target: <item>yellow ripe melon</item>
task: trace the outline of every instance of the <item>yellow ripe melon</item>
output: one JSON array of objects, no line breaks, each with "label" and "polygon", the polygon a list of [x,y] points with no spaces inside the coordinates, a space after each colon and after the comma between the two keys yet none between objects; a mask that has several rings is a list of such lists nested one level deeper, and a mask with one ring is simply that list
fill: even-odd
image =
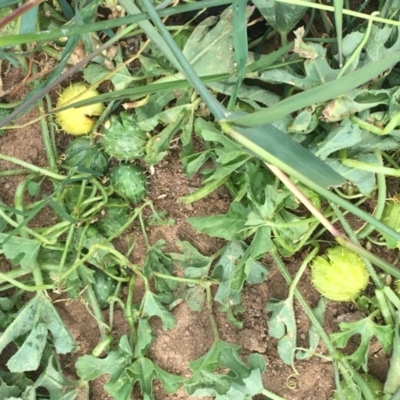
[{"label": "yellow ripe melon", "polygon": [[[84,135],[89,133],[93,128],[96,122],[90,117],[100,115],[104,109],[104,103],[97,103],[77,108],[72,108],[56,113],[57,121],[61,128],[66,132],[72,135]],[[87,86],[83,83],[75,83],[64,89],[60,95],[57,102],[56,107],[59,108],[63,107],[66,103],[72,99],[75,102],[94,97],[99,94],[97,90],[91,89],[79,96],[78,95],[86,90]]]},{"label": "yellow ripe melon", "polygon": [[311,267],[311,276],[313,285],[322,295],[331,300],[340,302],[344,302],[354,300],[359,297],[360,293],[368,286],[369,276],[365,265],[360,256],[348,249],[340,246],[327,249],[327,254],[328,260],[319,256],[316,257]]}]

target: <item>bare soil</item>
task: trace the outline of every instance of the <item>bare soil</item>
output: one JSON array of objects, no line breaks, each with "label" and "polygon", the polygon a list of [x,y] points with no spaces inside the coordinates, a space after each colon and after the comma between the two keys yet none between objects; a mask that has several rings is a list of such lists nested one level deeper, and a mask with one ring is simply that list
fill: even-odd
[{"label": "bare soil", "polygon": [[[253,352],[261,354],[268,365],[263,380],[266,388],[289,400],[330,400],[335,386],[331,364],[318,357],[295,363],[298,376],[292,368],[281,361],[277,351],[277,341],[268,336],[268,313],[265,306],[270,299],[285,299],[288,293],[288,287],[273,263],[267,255],[262,261],[271,271],[263,284],[244,287],[244,303],[246,310],[241,316],[243,329],[237,329],[228,322],[225,315],[218,310],[218,304],[214,304],[213,312],[217,322],[220,337],[224,340],[241,346],[244,360]],[[149,196],[158,210],[167,210],[170,217],[175,219],[175,225],[150,228],[148,234],[152,244],[161,239],[166,240],[166,252],[179,252],[176,240],[189,240],[202,254],[211,255],[223,246],[224,241],[199,234],[193,230],[187,221],[187,217],[220,214],[229,208],[229,201],[224,192],[214,192],[206,198],[189,205],[180,204],[177,199],[201,186],[200,177],[188,179],[181,171],[178,151],[172,149],[170,153],[156,168],[153,175],[149,174],[150,184]],[[157,365],[172,373],[190,377],[189,363],[205,354],[212,344],[213,338],[207,310],[198,313],[193,311],[183,302],[172,311],[177,323],[176,328],[164,332],[158,319],[151,320],[156,337],[150,349],[150,357]],[[76,377],[74,364],[78,357],[90,353],[100,340],[97,325],[82,301],[70,301],[51,293],[63,321],[70,330],[78,345],[78,352],[62,357],[64,372],[71,377]],[[47,162],[39,122],[19,129],[7,130],[0,138],[0,152],[38,166],[46,166]],[[351,304],[329,303],[325,319],[325,329],[329,333],[338,331],[338,322],[351,318],[356,312]],[[371,352],[370,373],[384,381],[388,370],[388,356],[384,355],[378,344],[373,344]],[[19,176],[0,177],[0,200],[11,206],[16,188],[23,177]],[[299,347],[308,347],[308,331],[310,324],[300,306],[295,303]],[[299,289],[311,307],[315,307],[320,297],[311,284],[308,271],[300,280]],[[91,383],[90,394],[92,400],[109,400],[103,388],[108,377],[103,376]],[[181,389],[173,394],[166,394],[156,382],[154,388],[157,400],[182,400],[190,397]],[[117,308],[114,318],[115,331],[113,335],[117,339],[129,331],[121,310]],[[18,70],[11,69],[6,76],[2,77],[4,91],[19,84],[23,78]],[[49,226],[54,216],[49,209],[45,209],[32,222],[33,226]],[[284,261],[293,276],[305,255],[301,253]],[[137,228],[133,227],[114,243],[122,251],[126,248],[128,239],[136,235]],[[137,263],[143,260],[145,247],[140,239],[131,258]],[[1,102],[11,102],[23,99],[29,91],[23,87],[15,95],[2,97]],[[38,116],[37,108],[32,110],[17,121],[21,126]],[[19,168],[11,163],[0,161],[0,171]],[[70,138],[60,133],[58,140],[61,151]],[[12,268],[5,260],[1,259],[1,270]],[[140,395],[135,391],[131,399],[140,399]],[[322,344],[317,351],[324,353]],[[136,296],[141,296],[138,289]],[[349,346],[356,346],[356,341]]]}]

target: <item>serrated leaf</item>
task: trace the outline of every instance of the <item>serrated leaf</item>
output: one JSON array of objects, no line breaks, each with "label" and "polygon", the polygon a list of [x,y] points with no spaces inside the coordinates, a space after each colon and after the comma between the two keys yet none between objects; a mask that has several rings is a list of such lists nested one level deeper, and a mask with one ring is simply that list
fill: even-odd
[{"label": "serrated leaf", "polygon": [[0,399],[8,399],[9,396],[22,396],[17,399],[26,400],[36,400],[36,396],[35,391],[33,387],[33,382],[23,373],[13,373],[2,370],[0,372]]},{"label": "serrated leaf", "polygon": [[145,358],[141,358],[135,362],[126,369],[127,373],[130,378],[133,386],[137,382],[139,382],[141,387],[141,393],[145,399],[153,399],[152,380],[158,377],[155,368],[154,364],[149,359]]},{"label": "serrated leaf", "polygon": [[198,312],[202,310],[206,299],[206,295],[204,287],[200,286],[194,286],[196,287],[192,287],[188,288],[185,294],[185,300],[187,303],[191,310],[196,311]]},{"label": "serrated leaf", "polygon": [[339,124],[341,125],[337,128],[332,130],[322,142],[318,143],[317,147],[314,151],[315,155],[324,160],[331,154],[338,151],[342,149],[348,148],[356,145],[362,140],[363,132],[358,125],[353,124],[348,120],[346,119]]},{"label": "serrated leaf", "polygon": [[219,237],[228,240],[236,240],[244,238],[246,234],[247,227],[245,226],[250,209],[238,202],[232,202],[228,211],[227,214],[212,216],[188,218],[189,223],[199,232],[207,234],[212,237]]},{"label": "serrated leaf", "polygon": [[281,34],[286,35],[294,28],[297,23],[307,11],[306,7],[290,4],[278,2],[274,0],[253,0],[253,2],[259,10],[263,16],[271,26]]},{"label": "serrated leaf", "polygon": [[[400,31],[399,27],[384,26],[383,28],[373,25],[369,39],[365,47],[365,56],[360,63],[359,68],[361,67],[382,59],[400,50],[400,37],[399,33]],[[396,35],[396,40],[391,47],[388,47],[387,44],[389,37],[394,34],[394,30],[397,30]]]},{"label": "serrated leaf", "polygon": [[120,340],[117,351],[110,351],[105,359],[100,359],[93,356],[86,355],[79,358],[76,363],[76,370],[81,379],[88,381],[95,379],[101,375],[106,374],[110,375],[109,381],[104,385],[104,389],[117,400],[129,400],[132,389],[132,385],[128,376],[125,370],[131,363],[132,354],[127,337],[123,336]]},{"label": "serrated leaf", "polygon": [[354,335],[361,335],[361,342],[356,351],[349,356],[346,356],[358,370],[361,366],[366,373],[368,370],[368,353],[370,342],[374,336],[378,339],[382,346],[384,352],[388,353],[391,348],[393,339],[393,328],[388,325],[379,325],[373,322],[371,318],[367,317],[359,321],[348,323],[342,323],[339,325],[341,332],[330,335],[333,344],[340,348],[346,347],[348,340]]},{"label": "serrated leaf", "polygon": [[272,312],[272,314],[268,321],[268,334],[272,337],[278,339],[278,352],[281,358],[286,364],[291,365],[293,357],[293,352],[296,347],[296,338],[297,334],[295,317],[292,298],[289,298],[283,301],[272,301],[266,305],[267,310]]},{"label": "serrated leaf", "polygon": [[213,344],[209,351],[205,355],[194,361],[190,362],[190,368],[195,375],[203,371],[208,371],[210,372],[215,370],[218,364],[218,360],[220,355],[222,351],[229,348],[232,348],[239,351],[240,347],[220,340],[216,340]]},{"label": "serrated leaf", "polygon": [[1,378],[0,380],[0,398],[2,399],[17,398],[21,393],[21,389],[16,385],[12,385],[8,386]]},{"label": "serrated leaf", "polygon": [[[96,266],[101,269],[105,269],[111,264],[113,264],[110,254],[107,250],[103,249],[97,249],[93,254],[88,260],[88,262]],[[89,238],[86,238],[84,242],[84,247],[89,250],[90,250],[93,245],[97,244],[101,244],[110,249],[114,249],[114,245],[108,241],[106,244],[107,238],[101,235],[96,235]]]},{"label": "serrated leaf", "polygon": [[147,319],[140,318],[137,330],[137,339],[134,350],[133,354],[134,358],[138,358],[145,355],[148,349],[154,338],[153,332]]},{"label": "serrated leaf", "polygon": [[165,330],[170,329],[174,327],[176,323],[174,318],[171,313],[167,311],[167,309],[163,306],[158,298],[158,296],[149,291],[146,291],[144,298],[142,302],[142,317],[147,318],[154,316],[158,316],[162,321],[163,329]]},{"label": "serrated leaf", "polygon": [[329,102],[322,112],[322,116],[326,122],[331,122],[340,121],[350,116],[362,111],[367,110],[382,104],[387,105],[391,95],[390,90],[363,90],[355,89],[343,96],[334,99]]},{"label": "serrated leaf", "polygon": [[173,290],[177,287],[179,283],[175,281],[161,278],[153,275],[154,272],[158,272],[168,276],[172,276],[171,269],[172,271],[172,261],[171,257],[163,252],[162,250],[165,245],[165,241],[159,240],[156,244],[150,247],[147,251],[145,260],[143,268],[143,272],[147,279],[150,279],[154,277],[156,284],[156,288],[159,294],[171,294]]},{"label": "serrated leaf", "polygon": [[77,398],[81,391],[78,387],[79,383],[68,379],[63,375],[60,369],[58,370],[53,366],[54,360],[53,354],[49,359],[46,369],[39,377],[36,381],[34,385],[35,389],[42,387],[46,388],[50,395],[50,400],[73,400]]},{"label": "serrated leaf", "polygon": [[33,264],[36,260],[38,252],[40,248],[41,244],[38,240],[34,239],[27,239],[16,236],[12,236],[10,237],[6,234],[0,233],[0,243],[2,243],[2,249],[6,257],[15,265],[20,265],[24,269],[29,269]]},{"label": "serrated leaf", "polygon": [[187,278],[200,279],[208,274],[213,261],[214,260],[210,257],[202,255],[196,248],[186,241],[177,241],[177,245],[182,248],[182,254],[178,253],[168,253],[172,258],[172,260],[183,268],[184,268],[184,276]]},{"label": "serrated leaf", "polygon": [[[111,72],[108,69],[98,64],[90,64],[84,68],[84,78],[87,82],[91,84],[98,81],[103,78]],[[113,73],[113,75],[109,78],[114,86],[115,90],[122,90],[126,88],[132,82],[134,78],[129,74],[129,70],[125,67],[123,67]]]},{"label": "serrated leaf", "polygon": [[[167,125],[160,133],[151,137],[147,142],[146,147],[146,155],[143,160],[150,165],[154,165],[160,162],[167,154],[170,146],[170,142],[172,138],[177,132],[182,130],[185,127],[191,129],[187,126],[191,120],[192,122],[193,108],[190,104],[178,107],[172,108],[161,113],[154,117],[163,122]],[[145,124],[149,121],[140,122],[139,125],[142,129],[146,129]]]},{"label": "serrated leaf", "polygon": [[71,335],[63,324],[59,315],[49,300],[42,294],[37,294],[34,298],[27,303],[19,312],[17,316],[0,337],[0,352],[9,344],[29,332],[28,336],[18,351],[12,356],[7,364],[11,372],[22,372],[32,370],[36,370],[39,366],[43,350],[47,339],[48,331],[50,331],[53,337],[53,343],[58,353],[63,354],[73,351],[76,347],[75,343]]},{"label": "serrated leaf", "polygon": [[214,300],[227,307],[238,304],[240,303],[242,297],[240,291],[232,289],[233,279],[235,278],[234,274],[236,269],[236,265],[239,259],[243,256],[244,252],[240,242],[231,241],[228,245],[218,261],[211,278],[219,279],[220,281],[217,292],[215,295]]},{"label": "serrated leaf", "polygon": [[[320,337],[318,332],[312,324],[309,330],[309,349],[304,351],[300,350],[296,352],[296,359],[305,359],[309,358],[314,355],[316,349],[319,343]],[[321,297],[318,303],[317,307],[312,310],[315,317],[322,327],[327,304],[329,300],[325,297]]]},{"label": "serrated leaf", "polygon": [[260,76],[260,80],[271,83],[285,83],[303,90],[308,90],[318,86],[323,83],[327,83],[336,79],[339,73],[339,70],[332,69],[326,58],[326,49],[320,45],[315,43],[311,45],[316,49],[312,59],[307,59],[304,63],[305,76],[302,76],[292,70],[290,67],[273,69],[263,72]]},{"label": "serrated leaf", "polygon": [[[195,71],[200,75],[210,75],[235,71],[235,55],[233,47],[232,14],[232,9],[230,6],[220,14],[219,18],[213,16],[206,19],[197,25],[183,48],[182,52],[191,64]],[[247,7],[246,19],[250,16],[253,10]],[[247,62],[251,62],[248,58]]]},{"label": "serrated leaf", "polygon": [[[344,177],[358,187],[359,191],[365,195],[369,195],[375,188],[376,182],[375,174],[372,172],[346,166],[343,163],[336,159],[328,158],[324,161]],[[360,154],[356,160],[374,164],[380,165],[380,160],[376,155],[372,154]]]},{"label": "serrated leaf", "polygon": [[[46,344],[47,334],[47,326],[43,323],[36,323],[26,338],[16,354],[11,357],[7,363],[9,370],[13,372],[34,371],[38,369],[43,351]],[[27,357],[28,353],[30,357]]]},{"label": "serrated leaf", "polygon": [[[261,355],[254,354],[249,357],[249,368],[244,364],[237,352],[237,347],[224,342],[218,341],[212,347],[208,353],[200,359],[189,364],[195,375],[183,384],[189,395],[197,396],[212,395],[217,396],[216,399],[243,399],[248,396],[252,396],[260,392],[263,388],[261,376],[265,369],[265,362]],[[230,371],[226,375],[221,375],[211,372],[219,366]]]},{"label": "serrated leaf", "polygon": [[154,379],[158,379],[164,383],[164,387],[167,392],[171,392],[176,391],[183,378],[168,373],[157,366],[149,359],[141,357],[132,362],[132,356],[127,337],[123,336],[120,340],[118,351],[111,351],[105,359],[101,359],[91,356],[84,356],[79,358],[76,364],[77,372],[80,377],[85,380],[92,380],[103,374],[110,374],[110,379],[104,386],[105,390],[116,400],[127,400],[131,398],[131,393],[136,382],[140,383],[141,392],[145,399],[149,400],[153,399],[152,382]]}]

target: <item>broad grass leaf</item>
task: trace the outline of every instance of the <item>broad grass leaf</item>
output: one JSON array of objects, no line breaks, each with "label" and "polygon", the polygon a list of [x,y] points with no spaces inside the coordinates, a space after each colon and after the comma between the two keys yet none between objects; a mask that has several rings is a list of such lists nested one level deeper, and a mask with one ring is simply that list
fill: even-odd
[{"label": "broad grass leaf", "polygon": [[[304,178],[310,180],[316,184],[323,187],[328,187],[341,185],[345,182],[344,178],[305,148],[295,141],[288,135],[271,125],[249,128],[233,127],[233,134],[238,141],[245,144],[258,154],[259,157],[265,161],[273,164],[288,174],[302,182]],[[264,111],[270,111],[271,107]],[[257,114],[257,112],[249,115]]]}]

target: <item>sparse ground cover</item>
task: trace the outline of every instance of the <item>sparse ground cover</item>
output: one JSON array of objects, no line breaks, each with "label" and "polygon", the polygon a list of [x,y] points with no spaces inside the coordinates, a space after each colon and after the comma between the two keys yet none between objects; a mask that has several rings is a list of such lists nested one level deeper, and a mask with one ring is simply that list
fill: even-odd
[{"label": "sparse ground cover", "polygon": [[0,399],[102,400],[151,399],[386,399],[399,398],[399,232],[398,164],[400,112],[399,85],[400,40],[397,3],[393,1],[325,5],[300,1],[149,1],[1,1],[0,8]]}]

